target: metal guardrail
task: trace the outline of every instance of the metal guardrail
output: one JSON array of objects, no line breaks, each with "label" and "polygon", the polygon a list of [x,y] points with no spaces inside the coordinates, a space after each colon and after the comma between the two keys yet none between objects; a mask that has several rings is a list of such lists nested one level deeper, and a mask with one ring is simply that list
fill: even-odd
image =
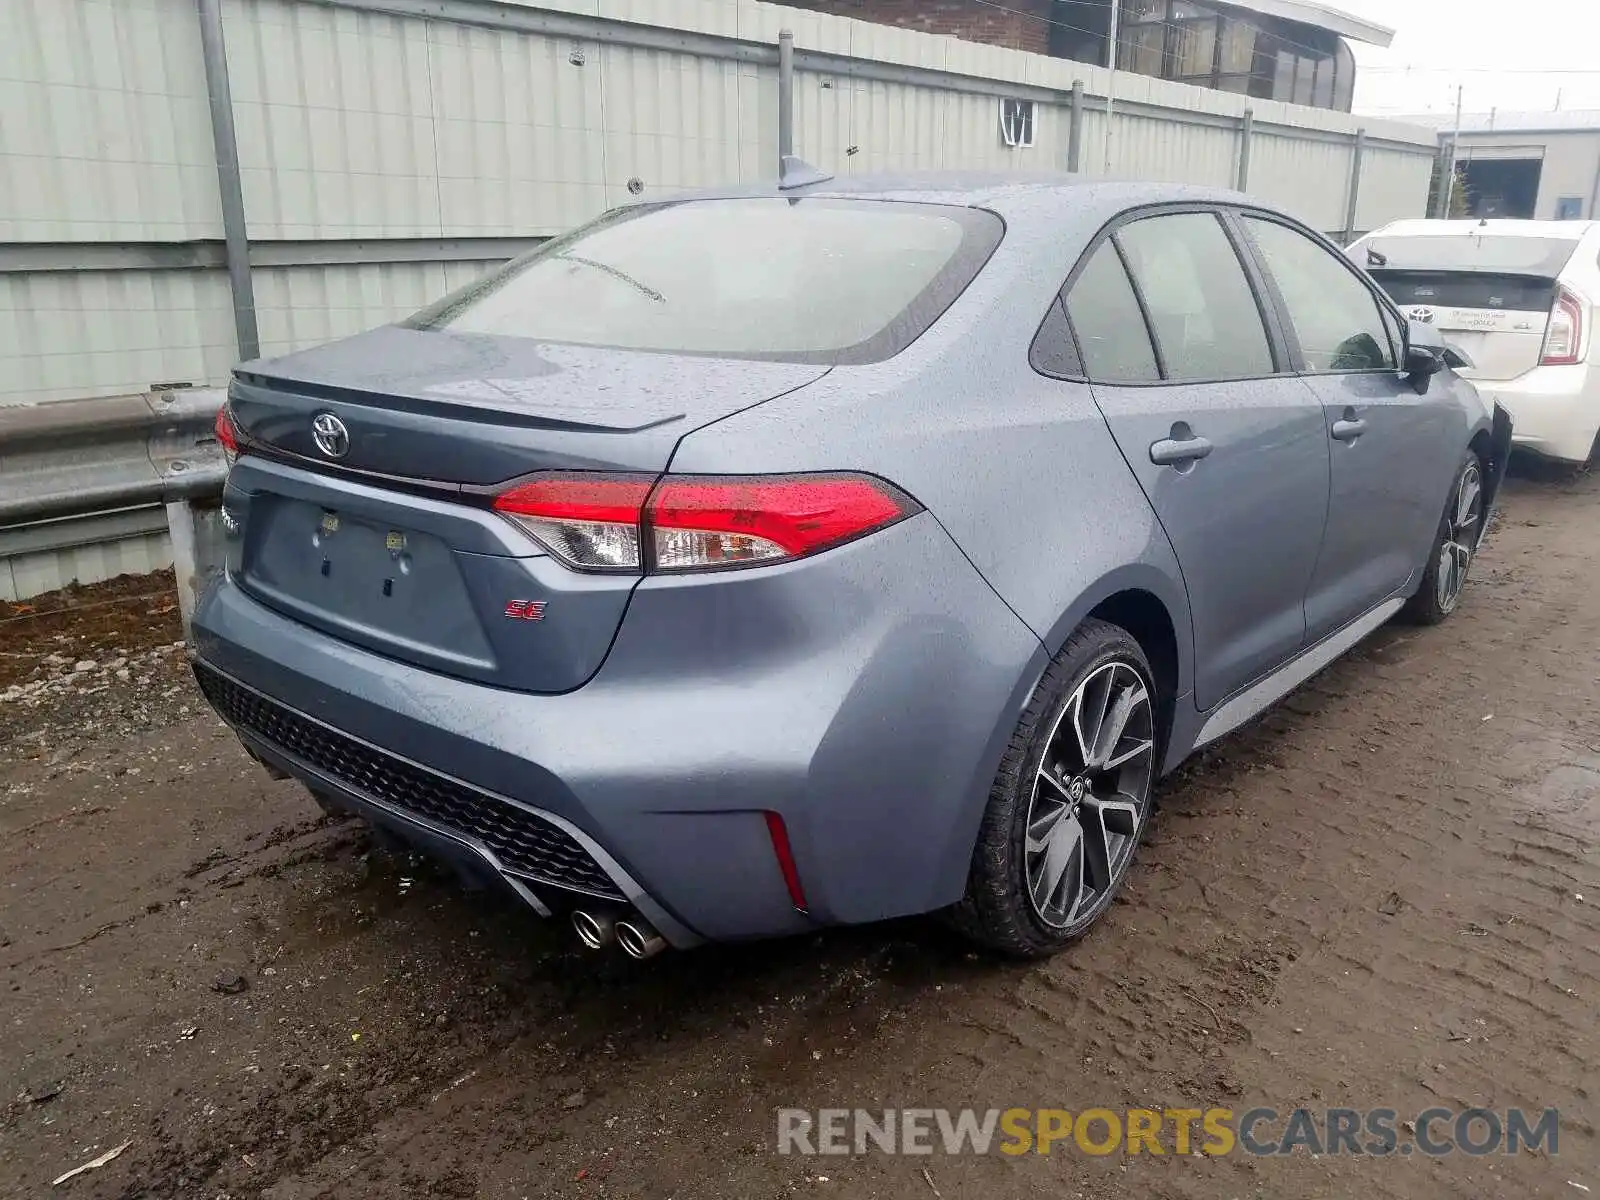
[{"label": "metal guardrail", "polygon": [[201,588],[222,564],[222,535],[217,510],[227,466],[213,424],[226,392],[208,387],[0,408],[0,571],[12,559],[106,543],[166,530],[172,547],[185,625]]},{"label": "metal guardrail", "polygon": [[224,457],[214,435],[214,421],[226,392],[208,387],[0,408],[0,529],[218,495],[226,472]]}]

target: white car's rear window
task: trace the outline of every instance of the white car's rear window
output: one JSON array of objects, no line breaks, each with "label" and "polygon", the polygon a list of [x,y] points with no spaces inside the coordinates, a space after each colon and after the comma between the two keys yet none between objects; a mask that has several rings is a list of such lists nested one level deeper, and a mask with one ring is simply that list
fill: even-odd
[{"label": "white car's rear window", "polygon": [[1401,308],[1417,306],[1536,312],[1548,312],[1555,300],[1555,280],[1533,276],[1478,271],[1404,270],[1373,268],[1369,272]]},{"label": "white car's rear window", "polygon": [[1372,237],[1352,248],[1352,253],[1398,305],[1511,311],[1548,312],[1553,302],[1557,278],[1579,246],[1579,238],[1510,236],[1486,234]]}]

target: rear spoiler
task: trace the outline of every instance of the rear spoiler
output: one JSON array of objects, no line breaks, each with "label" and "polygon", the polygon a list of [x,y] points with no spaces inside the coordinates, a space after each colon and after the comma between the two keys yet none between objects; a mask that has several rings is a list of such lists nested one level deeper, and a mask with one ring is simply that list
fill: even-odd
[{"label": "rear spoiler", "polygon": [[1500,488],[1505,476],[1512,446],[1513,422],[1509,412],[1497,402],[1494,406],[1485,487],[1483,518],[1479,525],[1477,544],[1474,551],[1481,545],[1486,535],[1493,516]]}]

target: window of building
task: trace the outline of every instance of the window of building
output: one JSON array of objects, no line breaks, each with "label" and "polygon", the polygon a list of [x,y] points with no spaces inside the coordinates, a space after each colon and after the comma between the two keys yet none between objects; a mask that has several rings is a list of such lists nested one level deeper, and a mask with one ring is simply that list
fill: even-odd
[{"label": "window of building", "polygon": [[1220,18],[1217,12],[1184,0],[1175,0],[1171,10],[1172,31],[1170,40],[1173,53],[1171,77],[1182,81],[1199,82],[1201,86],[1209,86],[1216,72]]},{"label": "window of building", "polygon": [[1189,0],[1117,0],[1121,5],[1117,60],[1119,69],[1261,98],[1348,111],[1353,90],[1354,59],[1344,41],[1329,31],[1223,6],[1214,7]]},{"label": "window of building", "polygon": [[1165,59],[1166,27],[1163,23],[1133,24],[1119,39],[1119,69],[1156,77],[1166,77]]},{"label": "window of building", "polygon": [[1004,146],[1015,148],[1033,147],[1035,138],[1035,103],[1031,100],[1018,100],[1006,98],[1001,100],[1001,133]]},{"label": "window of building", "polygon": [[1557,202],[1555,220],[1577,220],[1582,219],[1583,197],[1560,197]]},{"label": "window of building", "polygon": [[1248,216],[1244,221],[1277,285],[1308,370],[1317,373],[1394,369],[1397,361],[1380,304],[1369,289],[1338,256],[1300,232],[1279,223]]},{"label": "window of building", "polygon": [[1274,373],[1271,351],[1256,297],[1232,244],[1219,220],[1211,213],[1184,213],[1142,219],[1122,227],[1115,235],[1127,257],[1129,267],[1145,305],[1168,380],[1193,381],[1259,378]]}]

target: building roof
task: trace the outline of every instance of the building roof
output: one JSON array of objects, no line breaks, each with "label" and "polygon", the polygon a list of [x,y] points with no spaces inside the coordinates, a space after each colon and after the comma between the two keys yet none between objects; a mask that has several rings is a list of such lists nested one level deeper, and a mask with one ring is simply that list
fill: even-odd
[{"label": "building roof", "polygon": [[1386,48],[1390,46],[1396,31],[1388,27],[1364,20],[1312,0],[1219,0],[1224,4],[1263,15],[1281,18],[1335,33],[1346,38]]},{"label": "building roof", "polygon": [[[1560,133],[1600,132],[1600,110],[1567,110],[1560,111],[1512,112],[1508,111],[1462,114],[1460,130],[1464,134],[1511,133],[1543,134]],[[1438,129],[1442,133],[1450,133],[1455,127],[1455,114],[1433,113],[1394,119]]]}]

